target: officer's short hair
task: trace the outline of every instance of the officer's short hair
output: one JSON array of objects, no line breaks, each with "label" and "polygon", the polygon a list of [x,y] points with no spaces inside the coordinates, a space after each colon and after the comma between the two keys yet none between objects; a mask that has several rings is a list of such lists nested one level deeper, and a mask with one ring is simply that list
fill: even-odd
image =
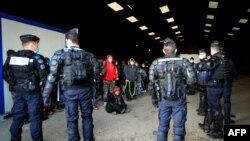
[{"label": "officer's short hair", "polygon": [[79,30],[78,28],[74,28],[70,30],[68,30],[70,31],[66,33],[65,38],[71,40],[73,43],[78,44],[79,44],[79,38],[78,34]]},{"label": "officer's short hair", "polygon": [[176,43],[170,38],[166,38],[165,40],[164,38],[163,44],[164,42],[163,48],[166,54],[169,54],[174,53],[174,52],[176,48]]},{"label": "officer's short hair", "polygon": [[223,48],[220,43],[220,42],[216,40],[212,42],[210,46],[210,48],[215,48],[219,50],[223,50]]},{"label": "officer's short hair", "polygon": [[198,53],[207,53],[207,50],[205,49],[200,49],[199,48]]}]

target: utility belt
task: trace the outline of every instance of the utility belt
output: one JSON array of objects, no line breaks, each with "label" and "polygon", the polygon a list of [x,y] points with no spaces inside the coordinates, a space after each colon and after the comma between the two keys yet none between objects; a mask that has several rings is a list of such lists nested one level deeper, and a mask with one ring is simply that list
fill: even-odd
[{"label": "utility belt", "polygon": [[86,80],[74,81],[74,83],[73,84],[69,83],[65,83],[62,79],[60,85],[61,83],[61,89],[64,90],[71,89],[75,89],[85,87],[89,87],[94,83],[90,83],[92,82]]},{"label": "utility belt", "polygon": [[40,91],[40,89],[38,89],[38,88],[34,82],[25,82],[23,83],[15,84],[14,86],[14,90],[20,92],[18,91],[23,92],[27,92]]},{"label": "utility belt", "polygon": [[211,79],[213,80],[209,80],[207,84],[207,86],[214,87],[224,87],[224,79],[217,79],[219,80]]}]

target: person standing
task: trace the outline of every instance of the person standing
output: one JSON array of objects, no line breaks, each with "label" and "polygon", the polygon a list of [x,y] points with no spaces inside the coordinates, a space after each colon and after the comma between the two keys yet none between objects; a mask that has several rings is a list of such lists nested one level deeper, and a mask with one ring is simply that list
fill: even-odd
[{"label": "person standing", "polygon": [[41,89],[44,84],[46,80],[47,75],[46,70],[46,63],[45,58],[41,55],[37,54],[39,50],[39,44],[40,38],[34,35],[30,34],[20,35],[20,39],[22,43],[23,49],[13,53],[7,57],[6,61],[4,65],[4,72],[10,72],[8,76],[4,75],[4,79],[9,80],[13,92],[15,92],[14,99],[14,104],[12,108],[13,120],[10,129],[11,137],[11,141],[20,141],[22,138],[22,126],[24,125],[24,121],[28,112],[29,117],[30,125],[31,136],[34,141],[43,141],[42,124],[43,114],[42,116],[43,104],[41,92]]},{"label": "person standing", "polygon": [[95,85],[100,69],[99,63],[93,54],[84,50],[80,48],[79,43],[79,39],[78,30],[79,29],[75,28],[66,33],[66,44],[67,48],[56,51],[53,56],[51,60],[50,70],[45,87],[43,93],[44,102],[46,105],[53,87],[53,85],[58,77],[59,79],[60,85],[63,91],[64,98],[65,102],[65,108],[67,123],[68,141],[79,141],[80,137],[78,129],[78,122],[79,114],[78,107],[80,107],[81,114],[82,120],[82,125],[83,137],[85,141],[94,141],[93,124],[93,120],[92,116],[93,108],[92,102],[93,94],[93,85]]},{"label": "person standing", "polygon": [[169,38],[165,38],[163,48],[164,57],[154,60],[151,65],[149,71],[149,81],[148,90],[152,97],[152,101],[154,106],[159,108],[159,125],[157,135],[157,141],[167,141],[170,121],[172,117],[174,121],[174,141],[184,141],[186,132],[185,129],[185,125],[187,113],[187,105],[185,87],[186,83],[189,85],[193,85],[197,83],[196,74],[192,65],[187,59],[178,57],[176,54],[177,50],[175,42]]}]

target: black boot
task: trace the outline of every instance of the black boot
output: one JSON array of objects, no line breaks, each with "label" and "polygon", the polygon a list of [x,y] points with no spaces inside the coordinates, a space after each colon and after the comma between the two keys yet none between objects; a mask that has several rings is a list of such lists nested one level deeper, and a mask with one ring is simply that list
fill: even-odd
[{"label": "black boot", "polygon": [[225,111],[224,120],[224,124],[226,125],[230,124],[234,124],[235,122],[235,121],[231,119],[231,113],[229,111]]},{"label": "black boot", "polygon": [[208,133],[207,135],[212,138],[214,139],[219,138],[219,139],[223,138],[223,118],[222,113],[218,112],[220,111],[215,110],[213,113],[214,124],[214,128],[213,128],[212,132]]}]

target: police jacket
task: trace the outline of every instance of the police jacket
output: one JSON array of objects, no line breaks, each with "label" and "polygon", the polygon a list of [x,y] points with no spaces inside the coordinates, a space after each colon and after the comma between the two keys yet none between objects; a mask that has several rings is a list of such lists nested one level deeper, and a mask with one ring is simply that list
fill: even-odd
[{"label": "police jacket", "polygon": [[197,83],[197,79],[196,74],[192,65],[187,59],[178,57],[174,54],[169,54],[165,56],[165,57],[154,60],[150,67],[149,72],[149,81],[148,89],[151,94],[153,99],[156,99],[156,95],[157,91],[163,96],[167,96],[167,99],[173,99],[173,100],[181,98],[185,98],[185,84],[192,85],[196,83]]},{"label": "police jacket", "polygon": [[211,75],[211,71],[209,70],[204,69],[206,70],[201,69],[205,66],[206,66],[207,60],[203,59],[202,60],[201,58],[199,63],[197,63],[196,67],[198,80],[198,84],[201,85],[207,85],[208,79],[209,79]]},{"label": "police jacket", "polygon": [[[48,76],[46,84],[44,89],[43,94],[44,97],[48,97],[52,90],[54,82],[59,79],[62,90],[70,89],[78,87],[92,87],[92,86],[96,81],[100,72],[100,66],[97,60],[92,53],[85,51],[82,49],[74,47],[72,47],[73,48],[59,50],[55,52],[51,60],[50,68],[50,72]],[[86,71],[86,78],[85,80],[78,83],[72,83],[71,85],[67,85],[71,82],[74,82],[75,77],[74,79],[70,74],[75,70],[72,70],[72,64],[69,65],[68,62],[70,60],[75,60],[79,61],[85,65],[84,71]],[[66,55],[70,52],[71,52],[70,56]]]},{"label": "police jacket", "polygon": [[231,76],[231,68],[230,63],[226,57],[222,52],[216,52],[207,63],[208,64],[201,69],[206,70],[210,70],[211,72],[211,76],[209,80],[208,81],[208,86],[216,86],[222,87],[225,79],[229,79]]},{"label": "police jacket", "polygon": [[43,56],[38,54],[36,54],[32,51],[28,50],[22,50],[17,52],[16,52],[9,56],[8,55],[4,66],[4,79],[9,83],[10,87],[10,91],[25,92],[37,91],[41,92],[41,87],[45,85],[47,74],[46,68],[48,67]]}]

